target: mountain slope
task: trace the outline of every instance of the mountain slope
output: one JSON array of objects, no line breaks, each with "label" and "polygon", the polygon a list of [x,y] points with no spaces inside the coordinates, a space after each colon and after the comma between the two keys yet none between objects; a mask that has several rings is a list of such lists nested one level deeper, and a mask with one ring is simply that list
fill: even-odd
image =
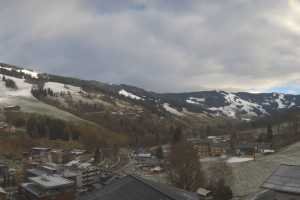
[{"label": "mountain slope", "polygon": [[207,91],[184,93],[160,93],[150,92],[134,86],[107,84],[96,81],[89,81],[55,75],[38,73],[30,70],[8,64],[0,63],[0,74],[4,75],[16,82],[19,88],[15,90],[7,89],[1,82],[0,89],[1,93],[0,98],[0,105],[17,104],[21,104],[26,111],[49,112],[53,107],[49,108],[45,103],[32,96],[31,89],[37,89],[50,90],[53,95],[47,95],[52,102],[56,102],[67,108],[73,106],[73,102],[81,104],[83,103],[95,106],[95,111],[100,112],[109,108],[111,113],[137,115],[147,110],[162,116],[170,115],[174,117],[184,118],[190,116],[207,117],[211,118],[220,117],[230,118],[244,120],[250,120],[259,117],[270,115],[277,112],[298,109],[300,105],[300,95],[269,93],[254,94],[245,92],[234,93],[222,91]]},{"label": "mountain slope", "polygon": [[255,94],[243,92],[244,93],[233,93],[222,91],[203,91],[205,92],[200,92],[177,94],[168,94],[167,97],[172,99],[172,101],[177,103],[179,109],[185,108],[192,112],[201,112],[205,112],[215,116],[222,116],[234,118],[245,119],[249,119],[262,116],[270,115],[274,113],[279,111],[291,109],[295,109],[299,108],[300,103],[300,99],[299,95],[295,95],[272,93],[267,93]]},{"label": "mountain slope", "polygon": [[13,80],[17,87],[17,89],[7,88],[4,81],[0,81],[0,108],[4,109],[5,107],[10,106],[20,106],[23,112],[43,114],[43,115],[47,114],[47,115],[66,120],[75,121],[83,121],[80,118],[68,112],[62,110],[38,100],[31,94],[31,90],[33,86],[33,84],[26,82],[25,79],[15,77],[6,75],[0,74],[0,80],[2,80],[3,76],[7,79]]}]

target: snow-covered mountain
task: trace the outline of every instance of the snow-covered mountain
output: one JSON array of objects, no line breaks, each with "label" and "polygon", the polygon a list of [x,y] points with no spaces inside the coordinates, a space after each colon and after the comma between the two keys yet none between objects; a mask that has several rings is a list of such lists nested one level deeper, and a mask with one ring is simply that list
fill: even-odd
[{"label": "snow-covered mountain", "polygon": [[88,81],[72,78],[40,73],[20,67],[6,64],[0,62],[0,78],[4,77],[13,80],[16,84],[17,88],[7,88],[4,81],[0,81],[0,108],[12,104],[21,104],[22,108],[27,112],[37,111],[46,112],[52,111],[57,112],[57,108],[51,107],[32,94],[32,90],[38,88],[52,92],[49,98],[53,101],[58,102],[66,108],[74,106],[74,102],[80,104],[92,104],[96,106],[109,107],[112,113],[140,113],[147,109],[160,114],[182,117],[191,115],[215,117],[226,117],[244,120],[250,120],[257,117],[271,115],[276,112],[281,111],[292,110],[300,108],[300,96],[296,95],[272,93],[262,93],[258,94],[244,92],[236,93],[221,91],[205,91],[186,93],[160,93],[150,92],[137,87],[126,85],[121,85],[107,84],[95,81]]},{"label": "snow-covered mountain", "polygon": [[[261,116],[269,115],[277,111],[285,110],[290,109],[296,109],[300,104],[299,100],[299,96],[293,95],[273,93],[268,94],[234,93],[227,92],[223,91],[214,91],[210,92],[199,92],[195,94],[186,95],[185,100],[187,104],[192,104],[193,107],[200,107],[204,109],[209,113],[216,116],[225,116],[235,118],[245,119],[245,120]],[[194,108],[187,106],[191,111]]]},{"label": "snow-covered mountain", "polygon": [[[134,96],[139,95],[145,100],[158,104],[163,105],[163,108],[168,112],[174,115],[181,116],[187,115],[191,113],[203,113],[208,115],[217,117],[219,116],[245,120],[249,120],[258,117],[270,115],[276,112],[296,109],[300,109],[300,96],[298,95],[271,93],[264,93],[256,94],[244,92],[236,93],[221,91],[206,91],[187,93],[159,94],[151,93],[147,96],[146,91],[143,92],[131,90],[129,86],[126,91]],[[129,95],[127,98],[131,98]]]}]

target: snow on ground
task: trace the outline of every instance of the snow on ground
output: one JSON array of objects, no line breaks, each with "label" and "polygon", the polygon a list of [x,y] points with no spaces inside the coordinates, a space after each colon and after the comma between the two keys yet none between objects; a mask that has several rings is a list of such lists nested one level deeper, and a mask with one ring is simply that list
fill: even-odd
[{"label": "snow on ground", "polygon": [[244,162],[253,161],[254,160],[253,157],[232,157],[230,158],[225,162],[230,163],[240,163]]},{"label": "snow on ground", "polygon": [[213,162],[222,161],[226,160],[227,156],[225,155],[224,155],[220,157],[208,157],[200,159],[201,162]]},{"label": "snow on ground", "polygon": [[[220,108],[213,107],[209,108],[209,110],[214,111],[218,111],[229,117],[235,118],[236,116],[236,110],[238,109],[233,108],[230,106],[226,106],[224,107],[218,107]],[[219,116],[218,113],[217,116]]]},{"label": "snow on ground", "polygon": [[[25,97],[34,98],[31,93],[32,84],[26,83],[24,79],[17,78],[5,75],[6,78],[13,80],[16,84],[18,89],[11,89],[6,87],[4,82],[2,81],[0,81],[0,101],[4,101],[6,99],[10,97]],[[2,74],[0,77],[2,80]]]},{"label": "snow on ground", "polygon": [[217,139],[217,136],[208,136],[207,139],[211,140],[216,139]]},{"label": "snow on ground", "polygon": [[262,151],[262,153],[267,154],[275,153],[275,150],[270,149],[266,149]]},{"label": "snow on ground", "polygon": [[213,111],[218,111],[222,113],[227,116],[234,118],[236,117],[236,113],[240,111],[245,111],[247,115],[252,116],[257,116],[257,113],[254,112],[254,110],[258,110],[262,113],[264,114],[268,114],[267,113],[263,107],[261,105],[244,100],[240,98],[236,95],[232,93],[222,92],[226,101],[228,105],[221,107],[214,107],[208,108]]},{"label": "snow on ground", "polygon": [[12,68],[4,67],[0,66],[0,68],[8,71],[12,71]]},{"label": "snow on ground", "polygon": [[262,105],[266,106],[270,106],[271,105],[270,102],[263,102]]},{"label": "snow on ground", "polygon": [[199,103],[189,99],[187,99],[186,102],[192,104],[199,104]]},{"label": "snow on ground", "polygon": [[292,100],[287,99],[285,94],[277,93],[273,93],[272,97],[270,98],[265,99],[262,105],[266,106],[270,106],[274,104],[274,103],[277,104],[277,109],[281,109],[290,108],[294,107],[296,104],[295,102],[296,100],[295,98],[291,99]]},{"label": "snow on ground", "polygon": [[171,107],[168,103],[164,103],[163,106],[164,109],[172,114],[179,116],[183,116],[184,114]]},{"label": "snow on ground", "polygon": [[273,93],[273,98],[276,98],[272,100],[274,101],[273,102],[277,103],[277,108],[280,109],[290,108],[295,106],[296,105],[295,102],[296,99],[294,98],[290,101],[287,99],[286,98],[285,94],[283,94]]},{"label": "snow on ground", "polygon": [[77,94],[83,91],[80,89],[82,88],[78,87],[55,82],[48,82],[46,83],[45,83],[44,87],[45,89],[50,88],[53,92],[58,93],[62,92],[65,93]]},{"label": "snow on ground", "polygon": [[241,117],[241,120],[246,122],[250,122],[251,120],[252,119],[248,118],[243,117],[242,119]]},{"label": "snow on ground", "polygon": [[[282,109],[286,107],[283,103],[284,101],[284,95],[282,94],[278,94],[278,98],[275,99],[276,104],[277,102],[278,108],[278,109]],[[275,95],[277,95],[276,93]]]},{"label": "snow on ground", "polygon": [[287,107],[290,108],[291,108],[295,106],[296,105],[295,102],[293,102]]},{"label": "snow on ground", "polygon": [[123,89],[119,91],[119,95],[120,95],[133,99],[138,100],[142,100],[144,99],[140,97],[131,93],[126,91],[126,90]]},{"label": "snow on ground", "polygon": [[[276,104],[277,102],[278,108],[279,109],[283,109],[287,107],[284,103],[285,101],[285,95],[283,94],[279,94],[278,93],[278,98],[275,99]],[[277,94],[275,94],[276,96],[277,96]]]},{"label": "snow on ground", "polygon": [[[88,94],[94,96],[91,98],[87,98],[86,96],[88,93],[84,91],[79,87],[71,85],[59,83],[57,82],[46,82],[44,86],[45,89],[49,88],[50,89],[55,93],[63,93],[67,95],[69,94],[72,96],[72,100],[75,102],[80,102],[78,101],[84,102],[89,104],[93,104],[98,103],[107,106],[111,106],[111,104],[101,99],[101,95],[100,94],[96,95],[92,93],[90,93]],[[60,97],[55,97],[60,103],[66,106],[70,106],[69,105],[65,100],[67,100],[63,97],[59,96]]]},{"label": "snow on ground", "polygon": [[200,98],[192,97],[188,97],[190,98],[186,99],[186,102],[192,104],[200,104],[205,102],[207,100],[204,98]]},{"label": "snow on ground", "polygon": [[[20,73],[23,73],[32,77],[33,78],[38,79],[39,77],[38,78],[39,73],[35,71],[24,69],[17,69],[16,71]],[[12,71],[12,68],[8,67],[6,67],[0,66],[1,69],[4,69],[8,71]]]},{"label": "snow on ground", "polygon": [[13,77],[5,75],[5,77],[13,80],[16,84],[18,88],[19,89],[11,89],[6,87],[4,82],[2,80],[2,76],[4,76],[0,74],[0,107],[2,107],[10,105],[17,105],[21,106],[21,110],[24,112],[33,113],[37,113],[45,115],[47,115],[59,118],[63,120],[79,121],[83,120],[79,118],[70,113],[66,112],[55,107],[42,102],[33,97],[31,93],[32,85],[33,84],[28,83],[23,79]]},{"label": "snow on ground", "polygon": [[38,79],[39,77],[38,78],[39,73],[37,72],[25,69],[20,69],[22,70],[16,70],[17,72],[21,72],[32,77],[33,78]]}]

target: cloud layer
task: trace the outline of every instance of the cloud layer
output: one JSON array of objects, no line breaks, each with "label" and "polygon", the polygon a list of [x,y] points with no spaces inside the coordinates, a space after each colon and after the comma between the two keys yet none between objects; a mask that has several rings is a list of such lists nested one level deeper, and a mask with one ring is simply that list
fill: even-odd
[{"label": "cloud layer", "polygon": [[297,85],[300,81],[300,0],[278,0],[275,5],[273,0],[256,1],[240,0],[217,0],[213,1],[203,0],[84,0],[54,0],[48,1],[32,0],[22,1],[12,0],[0,3],[0,61],[28,66],[40,71],[79,77],[86,79],[94,79],[107,82],[131,84],[155,91],[166,91],[171,92],[210,89],[219,89],[249,91],[292,90],[299,93]]}]

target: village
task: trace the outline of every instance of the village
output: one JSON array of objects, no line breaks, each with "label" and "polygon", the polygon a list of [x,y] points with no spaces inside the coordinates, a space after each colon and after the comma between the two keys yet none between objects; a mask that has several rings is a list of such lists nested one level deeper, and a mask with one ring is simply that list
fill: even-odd
[{"label": "village", "polygon": [[[23,159],[16,168],[12,167],[10,160],[6,158],[0,159],[0,190],[1,200],[28,199],[57,199],[62,197],[65,199],[91,200],[100,193],[104,189],[112,184],[122,180],[126,177],[143,182],[146,181],[152,181],[159,184],[168,184],[165,171],[165,159],[170,155],[172,144],[167,144],[150,148],[126,149],[121,149],[117,157],[113,159],[108,159],[111,149],[99,149],[95,152],[90,152],[83,149],[75,149],[71,150],[59,149],[55,149],[43,146],[39,147],[33,147],[30,152],[23,152]],[[263,156],[276,153],[271,144],[265,143],[244,143],[238,144],[233,148],[230,135],[224,135],[220,136],[209,136],[206,138],[191,137],[186,139],[198,153],[200,162],[208,162],[217,160],[221,160],[227,163],[235,163],[255,161],[256,157]],[[211,192],[204,188],[199,188],[198,192],[196,196],[201,199],[212,199]],[[1,123],[2,131],[10,132],[14,129],[3,122]]]},{"label": "village", "polygon": [[[211,200],[215,199],[213,191],[208,188],[201,187],[195,192],[188,192],[170,185],[168,174],[168,158],[172,152],[173,142],[149,147],[121,147],[116,154],[115,148],[99,147],[96,151],[84,149],[57,148],[46,145],[35,146],[21,155],[22,159],[17,161],[8,156],[0,156],[0,200],[42,200],[46,199],[87,200],[95,200],[106,195],[108,189],[113,193],[124,192],[122,187],[128,193],[136,194],[129,199],[140,199],[144,194],[136,193],[136,187],[141,187],[145,190],[157,190],[157,194],[150,194],[158,197],[162,193],[168,196],[179,195],[179,197],[173,197],[169,200]],[[232,170],[240,164],[258,163],[266,157],[277,153],[280,149],[267,139],[265,129],[262,133],[240,134],[211,135],[205,136],[198,134],[198,136],[184,135],[183,140],[197,152],[197,158],[201,164],[206,176],[213,176],[219,170],[216,166],[222,163],[224,168]],[[257,200],[264,199],[268,194],[285,196],[289,191],[280,191],[267,184],[268,179],[264,176],[265,182],[258,184],[263,192],[251,194],[250,200]],[[0,124],[1,137],[14,137],[21,134],[19,128],[3,120]],[[20,111],[20,105],[8,105],[2,109],[11,112]],[[281,164],[281,168],[287,168],[287,174],[291,171],[300,172],[297,167]],[[248,197],[235,197],[236,200],[248,200]],[[280,169],[273,169],[275,174]],[[226,178],[224,174],[220,177]]]},{"label": "village", "polygon": [[[9,162],[2,161],[0,165],[0,200],[11,200],[18,199],[22,200],[33,199],[74,199],[83,200],[95,199],[94,195],[96,195],[108,186],[125,178],[130,178],[139,181],[135,184],[141,184],[145,181],[142,177],[150,177],[154,178],[159,176],[163,172],[162,161],[151,155],[151,153],[134,152],[124,155],[126,160],[124,164],[120,157],[115,163],[111,163],[103,157],[102,151],[100,154],[91,154],[85,150],[75,149],[71,151],[67,151],[60,149],[52,149],[45,147],[33,147],[29,153],[24,153],[23,168],[23,175],[18,174],[17,170],[9,166]],[[207,191],[205,190],[198,195],[207,195]],[[97,163],[94,159],[99,159]],[[25,182],[18,182],[22,180]],[[157,179],[153,183],[159,180]]]}]

